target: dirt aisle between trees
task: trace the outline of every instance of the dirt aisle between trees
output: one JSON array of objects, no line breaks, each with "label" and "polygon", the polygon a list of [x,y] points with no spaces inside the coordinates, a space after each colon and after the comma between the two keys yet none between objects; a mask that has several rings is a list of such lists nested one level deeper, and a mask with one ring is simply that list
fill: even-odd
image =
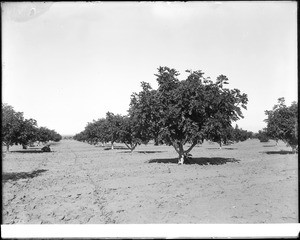
[{"label": "dirt aisle between trees", "polygon": [[85,155],[85,151],[96,150],[92,147],[86,147],[84,144],[84,149],[80,148],[82,144],[75,142],[66,141],[61,144],[51,146],[53,152],[47,153],[23,153],[15,152],[7,154],[7,158],[4,165],[4,170],[7,163],[11,172],[6,173],[7,179],[4,183],[4,208],[3,213],[4,223],[91,223],[89,222],[113,223],[114,221],[110,219],[109,213],[105,212],[105,208],[106,202],[104,196],[104,189],[96,185],[91,177],[91,171],[95,170],[90,164],[93,160],[91,153],[89,160]]},{"label": "dirt aisle between trees", "polygon": [[298,169],[298,155],[289,153],[289,149],[282,142],[276,147],[274,142],[262,143],[255,139],[218,149],[216,144],[205,143],[194,148],[192,152],[194,158],[192,164],[180,166],[176,164],[176,151],[168,146],[141,145],[132,153],[125,149],[106,150],[102,147],[97,147],[71,140],[65,140],[51,146],[52,153],[39,153],[31,149],[25,152],[18,147],[13,147],[12,152],[3,155],[2,185],[3,189],[3,224],[33,223],[44,224],[57,224],[66,223],[75,224],[149,223],[298,223]]}]

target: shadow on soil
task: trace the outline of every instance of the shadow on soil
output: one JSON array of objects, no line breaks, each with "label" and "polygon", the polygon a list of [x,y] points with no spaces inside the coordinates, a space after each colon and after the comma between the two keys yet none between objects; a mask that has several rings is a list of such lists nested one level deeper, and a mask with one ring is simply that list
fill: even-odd
[{"label": "shadow on soil", "polygon": [[[204,158],[195,158],[189,159],[189,162],[191,162],[186,164],[190,164],[205,165],[211,164],[209,165],[220,165],[232,162],[233,163],[237,163],[241,161],[233,158],[215,158],[217,157],[212,158],[208,158],[202,157]],[[151,163],[169,163],[178,164],[178,158],[171,158],[167,159],[152,159],[146,162]]]},{"label": "shadow on soil", "polygon": [[263,147],[276,147],[276,145],[263,145]]},{"label": "shadow on soil", "polygon": [[137,151],[137,153],[142,153],[146,154],[157,153],[166,152],[164,151]]},{"label": "shadow on soil", "polygon": [[266,151],[261,153],[272,154],[279,154],[283,155],[288,154],[295,154],[295,152],[291,151],[286,151],[283,150],[279,151]]},{"label": "shadow on soil", "polygon": [[217,148],[206,148],[209,150],[217,150],[215,149],[222,150],[235,150],[238,148],[221,148],[223,149]]},{"label": "shadow on soil", "polygon": [[[157,153],[166,152],[164,151],[133,151],[132,153],[137,153],[150,154]],[[118,153],[131,153],[131,151],[130,150],[128,151],[124,151]]]},{"label": "shadow on soil", "polygon": [[40,150],[20,150],[10,151],[10,153],[50,153],[53,152],[51,153],[55,152],[51,150],[51,152],[45,152],[39,149]]},{"label": "shadow on soil", "polygon": [[24,179],[33,178],[38,176],[42,173],[47,171],[49,170],[41,169],[40,170],[36,170],[31,172],[22,172],[4,173],[2,175],[2,181],[4,181],[5,182],[9,180],[16,181],[20,179]]},{"label": "shadow on soil", "polygon": [[129,148],[126,147],[118,146],[114,146],[114,149],[111,149],[111,147],[107,147],[102,150],[124,150]]}]

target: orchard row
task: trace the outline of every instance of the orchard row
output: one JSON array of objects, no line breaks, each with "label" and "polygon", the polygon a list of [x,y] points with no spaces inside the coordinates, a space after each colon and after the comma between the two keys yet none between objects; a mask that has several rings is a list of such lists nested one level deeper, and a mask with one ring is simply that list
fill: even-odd
[{"label": "orchard row", "polygon": [[25,119],[22,112],[16,112],[12,106],[6,104],[2,104],[2,143],[7,147],[7,151],[9,151],[9,147],[13,145],[18,145],[18,144],[22,145],[24,149],[36,142],[46,143],[50,141],[54,141],[57,142],[61,140],[62,136],[55,131],[49,129],[45,127],[37,127],[37,121],[33,119]]},{"label": "orchard row", "polygon": [[[243,130],[232,129],[232,123],[243,117],[241,109],[246,109],[248,99],[246,93],[241,93],[239,89],[229,89],[224,87],[228,82],[228,78],[223,75],[218,76],[215,82],[204,76],[203,71],[197,71],[187,70],[188,76],[185,80],[179,80],[178,76],[180,75],[177,70],[166,67],[159,67],[156,75],[158,84],[158,89],[152,89],[149,83],[141,82],[142,92],[132,94],[128,114],[125,116],[115,115],[109,112],[105,119],[101,119],[88,124],[85,130],[75,136],[75,139],[92,142],[113,142],[118,141],[124,143],[132,150],[139,144],[148,142],[153,139],[156,145],[162,143],[173,146],[178,154],[181,161],[185,159],[196,144],[202,143],[205,139],[225,144],[232,140],[243,140],[238,136],[238,132],[244,134]],[[189,148],[185,150],[184,147],[189,142]]]},{"label": "orchard row", "polygon": [[[205,77],[202,71],[187,70],[188,75],[185,80],[178,80],[179,72],[167,67],[159,67],[156,75],[158,86],[156,90],[151,87],[149,83],[141,82],[142,91],[132,94],[128,114],[124,116],[108,112],[105,117],[87,124],[85,130],[73,136],[76,140],[83,141],[93,144],[111,142],[113,147],[114,142],[124,143],[132,151],[139,144],[154,140],[155,144],[166,144],[174,147],[181,161],[185,159],[196,144],[200,144],[205,140],[217,142],[221,145],[233,142],[243,141],[250,138],[258,138],[262,141],[266,139],[282,140],[296,150],[298,144],[297,131],[298,111],[298,105],[294,102],[291,107],[285,106],[283,97],[279,100],[281,104],[274,106],[273,111],[266,111],[267,116],[266,120],[268,127],[256,134],[232,126],[233,122],[243,118],[242,109],[247,109],[248,97],[238,89],[229,89],[224,87],[228,82],[228,78],[223,75],[218,76],[215,82],[211,81],[209,77]],[[190,143],[189,149],[184,150],[184,144]]]}]

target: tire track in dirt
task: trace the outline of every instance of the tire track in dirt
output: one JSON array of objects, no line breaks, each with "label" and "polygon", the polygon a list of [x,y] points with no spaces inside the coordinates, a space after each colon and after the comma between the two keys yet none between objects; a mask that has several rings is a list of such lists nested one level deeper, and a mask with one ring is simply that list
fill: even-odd
[{"label": "tire track in dirt", "polygon": [[[69,144],[67,146],[68,148],[74,156],[74,162],[85,174],[94,188],[93,197],[94,195],[95,201],[94,203],[98,206],[98,208],[101,214],[101,216],[100,216],[105,224],[109,224],[116,223],[116,220],[111,217],[112,213],[106,210],[107,201],[105,197],[105,189],[101,189],[101,187],[99,187],[91,177],[89,172],[86,171],[88,170],[84,168],[82,163],[79,163],[78,158],[79,160],[79,158],[75,151],[71,148]],[[87,220],[90,221],[91,217]]]}]

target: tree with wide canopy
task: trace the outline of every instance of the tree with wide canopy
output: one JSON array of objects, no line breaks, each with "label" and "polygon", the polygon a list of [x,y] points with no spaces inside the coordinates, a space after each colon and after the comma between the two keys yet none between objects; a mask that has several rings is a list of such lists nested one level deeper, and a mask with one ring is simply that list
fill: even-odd
[{"label": "tree with wide canopy", "polygon": [[268,118],[264,120],[267,123],[266,132],[269,138],[277,141],[281,140],[287,143],[291,147],[293,151],[297,151],[298,147],[298,102],[293,102],[290,107],[286,106],[284,98],[278,98],[278,104],[275,105],[272,110],[264,111]]},{"label": "tree with wide canopy", "polygon": [[[179,72],[174,69],[166,67],[158,67],[158,73],[154,75],[157,77],[158,86],[158,90],[153,90],[150,85],[146,83],[142,83],[143,90],[139,93],[133,93],[130,106],[130,114],[139,120],[139,122],[149,133],[158,132],[159,138],[163,143],[173,146],[179,156],[179,162],[183,163],[189,153],[197,143],[202,143],[207,136],[205,130],[212,127],[208,124],[219,124],[225,128],[231,125],[232,122],[244,117],[240,108],[246,109],[246,105],[248,101],[247,95],[236,89],[223,88],[224,84],[228,84],[228,78],[221,74],[214,83],[209,78],[205,78],[202,71],[197,71],[187,70],[188,76],[185,80],[178,80]],[[188,143],[191,145],[185,150],[183,146]],[[153,127],[157,127],[156,131]]]}]

